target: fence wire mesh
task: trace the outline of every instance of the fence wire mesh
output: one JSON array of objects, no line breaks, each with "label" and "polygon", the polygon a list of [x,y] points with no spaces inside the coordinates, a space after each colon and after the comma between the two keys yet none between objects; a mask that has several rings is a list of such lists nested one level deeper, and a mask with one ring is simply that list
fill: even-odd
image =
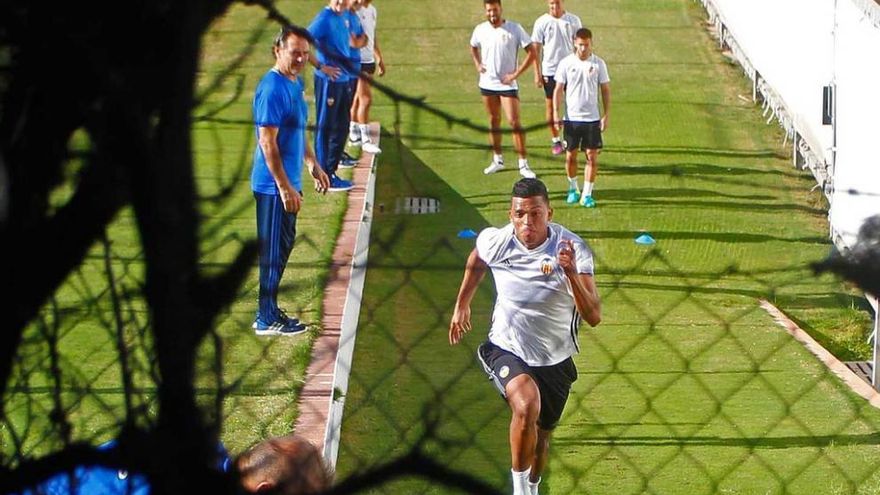
[{"label": "fence wire mesh", "polygon": [[[4,217],[4,237],[20,248],[1,251],[10,284],[39,285],[47,295],[27,323],[11,317],[4,346],[13,352],[5,373],[0,423],[0,491],[17,490],[85,462],[139,468],[156,481],[157,492],[175,492],[170,482],[234,492],[235,480],[181,472],[176,465],[197,466],[200,459],[173,455],[173,451],[203,452],[220,439],[234,455],[256,441],[291,430],[312,342],[320,332],[320,301],[338,228],[305,216],[283,288],[293,305],[287,309],[315,325],[306,339],[258,339],[251,331],[256,290],[254,277],[234,279],[233,268],[252,273],[252,199],[246,194],[252,133],[250,121],[219,116],[235,101],[247,98],[237,78],[226,101],[197,116],[193,131],[210,144],[211,166],[197,169],[190,205],[201,217],[164,237],[144,225],[144,215],[166,215],[159,205],[141,203],[104,223],[58,286],[56,272],[24,281],[10,265],[23,262],[27,215]],[[807,262],[785,262],[769,268],[710,264],[698,269],[658,246],[614,251],[610,243],[629,241],[633,233],[576,225],[571,228],[595,247],[596,278],[606,314],[599,328],[580,328],[579,376],[551,445],[551,458],[540,493],[874,493],[880,489],[880,414],[774,322],[763,300],[797,312],[806,327],[811,308],[841,308],[865,330],[868,317],[858,292],[817,277]],[[430,230],[431,218],[399,215],[388,209],[376,215],[354,360],[347,395],[335,493],[506,493],[509,481],[508,410],[477,365],[473,353],[489,325],[493,295],[490,279],[484,282],[473,304],[475,329],[462,347],[448,347],[445,333],[471,241]],[[438,119],[450,127],[485,133],[484,127],[377,83],[392,105],[386,154],[380,166],[380,183],[399,183],[376,198],[387,203],[432,173],[416,164],[415,146],[477,148],[475,133],[465,138],[426,136],[407,120]],[[156,273],[177,274],[180,266],[165,266],[151,242],[179,243],[174,234],[187,229],[197,233],[198,260],[189,268],[228,290],[222,310],[204,302],[206,318],[185,315],[170,324],[156,293]],[[833,270],[874,291],[880,268],[875,231],[868,228],[857,252],[831,257],[820,268]],[[489,219],[502,219],[508,198],[505,191],[461,196],[442,190],[442,213],[477,226],[487,222],[471,204],[480,204]],[[760,243],[791,240],[790,236],[743,232],[660,232],[658,237]],[[11,68],[4,80],[4,130],[14,118],[36,118],[8,102],[20,93],[16,61],[5,62]],[[103,156],[100,128],[90,127],[95,146],[58,160],[61,169],[94,166]],[[111,459],[88,447],[119,438],[146,453]],[[27,176],[16,153],[29,149],[4,136],[4,154],[14,177]],[[266,26],[251,32],[245,54],[254,51]],[[33,39],[18,40],[4,21],[6,39],[27,48]],[[29,300],[30,286],[10,299],[14,307]],[[264,5],[272,20],[286,20],[271,4]],[[149,183],[130,186],[133,196],[151,190]],[[78,175],[72,172],[60,182],[74,189]],[[345,201],[334,200],[327,209],[340,215]],[[794,240],[827,243],[808,234]],[[86,227],[68,223],[64,235]],[[220,76],[205,92],[225,86]],[[166,179],[188,177],[184,167]],[[227,144],[230,135],[245,136]]]}]

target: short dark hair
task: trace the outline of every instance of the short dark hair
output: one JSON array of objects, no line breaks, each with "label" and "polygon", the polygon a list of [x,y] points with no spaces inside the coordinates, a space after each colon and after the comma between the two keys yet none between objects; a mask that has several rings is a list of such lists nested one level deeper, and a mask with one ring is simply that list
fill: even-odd
[{"label": "short dark hair", "polygon": [[307,29],[294,24],[287,24],[282,26],[275,38],[273,43],[273,47],[281,47],[290,35],[296,35],[296,36],[307,40],[310,44],[314,44],[314,39]]},{"label": "short dark hair", "polygon": [[512,194],[513,197],[526,198],[537,196],[541,196],[549,205],[549,198],[546,186],[543,182],[535,178],[522,178],[515,183],[513,187]]},{"label": "short dark hair", "polygon": [[492,4],[496,4],[501,5],[501,0],[483,0],[484,5]]},{"label": "short dark hair", "polygon": [[575,38],[586,39],[592,39],[592,32],[589,28],[582,27],[577,30],[575,34]]}]

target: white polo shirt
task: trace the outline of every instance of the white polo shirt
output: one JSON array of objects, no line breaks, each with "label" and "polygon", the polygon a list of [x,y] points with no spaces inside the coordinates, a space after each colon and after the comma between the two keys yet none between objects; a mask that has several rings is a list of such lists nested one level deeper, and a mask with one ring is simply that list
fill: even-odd
[{"label": "white polo shirt", "polygon": [[529,250],[515,237],[513,223],[501,228],[486,228],[479,235],[476,242],[477,255],[491,268],[497,293],[489,339],[494,344],[518,356],[530,366],[547,366],[559,363],[578,351],[577,328],[580,321],[569,282],[556,260],[562,239],[570,239],[574,244],[578,273],[593,274],[592,252],[579,236],[555,223],[549,224],[549,237],[540,247]]},{"label": "white polo shirt", "polygon": [[486,70],[480,74],[479,87],[484,89],[498,91],[506,91],[519,89],[515,80],[510,85],[501,83],[501,78],[505,75],[515,72],[517,68],[517,56],[519,48],[525,48],[530,45],[531,41],[528,35],[521,25],[513,21],[505,20],[502,25],[497,28],[487,21],[475,26],[470,42],[471,46],[480,49],[482,63]]},{"label": "white polo shirt", "polygon": [[580,60],[576,54],[569,55],[559,63],[555,77],[557,84],[565,84],[566,114],[566,119],[570,121],[587,122],[592,122],[600,120],[601,116],[598,105],[599,97],[599,85],[610,82],[605,62],[594,53],[586,60]]},{"label": "white polo shirt", "polygon": [[377,11],[374,5],[370,4],[355,11],[368,38],[367,44],[360,49],[361,63],[375,63],[374,46],[374,40],[377,23]]},{"label": "white polo shirt", "polygon": [[581,18],[566,11],[560,18],[554,17],[547,12],[537,19],[534,25],[531,40],[543,46],[542,65],[542,75],[547,76],[554,76],[559,62],[565,57],[573,53],[573,39],[576,31],[582,27]]}]

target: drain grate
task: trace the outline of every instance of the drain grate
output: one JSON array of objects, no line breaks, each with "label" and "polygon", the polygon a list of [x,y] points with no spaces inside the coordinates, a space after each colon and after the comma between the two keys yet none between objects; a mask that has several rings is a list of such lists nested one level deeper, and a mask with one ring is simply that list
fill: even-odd
[{"label": "drain grate", "polygon": [[436,198],[414,197],[404,197],[396,199],[395,213],[400,214],[428,214],[439,213],[440,209],[440,203]]}]

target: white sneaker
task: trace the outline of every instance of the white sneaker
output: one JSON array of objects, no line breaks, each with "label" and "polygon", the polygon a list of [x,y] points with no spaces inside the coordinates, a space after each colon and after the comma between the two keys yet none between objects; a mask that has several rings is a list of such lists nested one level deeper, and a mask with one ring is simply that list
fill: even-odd
[{"label": "white sneaker", "polygon": [[531,170],[527,164],[519,166],[519,171],[522,177],[527,178],[533,179],[537,177],[535,173]]},{"label": "white sneaker", "polygon": [[348,136],[348,140],[350,145],[356,147],[361,146],[362,142],[362,137],[359,131],[350,132]]},{"label": "white sneaker", "polygon": [[488,167],[483,170],[483,173],[487,175],[492,174],[504,168],[503,162],[493,160]]},{"label": "white sneaker", "polygon": [[382,151],[376,144],[369,140],[365,139],[362,143],[362,151],[373,154],[380,154]]}]

